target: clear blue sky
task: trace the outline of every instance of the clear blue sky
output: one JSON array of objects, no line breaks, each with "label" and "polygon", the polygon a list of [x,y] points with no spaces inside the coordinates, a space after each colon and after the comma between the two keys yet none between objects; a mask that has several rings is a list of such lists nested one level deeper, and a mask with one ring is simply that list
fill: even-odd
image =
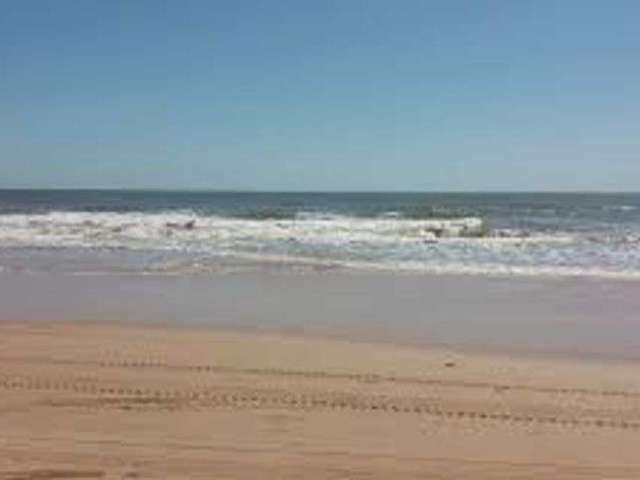
[{"label": "clear blue sky", "polygon": [[0,187],[100,187],[328,190],[640,190],[640,1],[567,0],[563,1],[428,1],[354,0],[192,1],[17,0],[0,2]]}]

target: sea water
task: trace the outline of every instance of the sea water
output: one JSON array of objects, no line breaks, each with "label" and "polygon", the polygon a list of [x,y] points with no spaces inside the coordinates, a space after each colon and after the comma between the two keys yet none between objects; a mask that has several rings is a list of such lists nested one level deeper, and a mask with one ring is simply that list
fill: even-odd
[{"label": "sea water", "polygon": [[339,271],[348,272],[381,271],[403,273],[459,273],[483,275],[582,276],[640,279],[640,194],[460,193],[270,193],[154,191],[40,190],[0,190],[0,271],[42,272],[61,271],[82,274],[136,273],[145,274],[204,274],[245,270],[269,270],[305,272]]}]

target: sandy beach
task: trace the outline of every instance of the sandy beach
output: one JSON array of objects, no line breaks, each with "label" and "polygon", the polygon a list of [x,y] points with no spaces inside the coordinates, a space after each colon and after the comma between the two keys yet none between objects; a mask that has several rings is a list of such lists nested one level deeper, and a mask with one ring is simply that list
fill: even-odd
[{"label": "sandy beach", "polygon": [[634,363],[474,353],[434,348],[416,348],[287,335],[238,333],[213,328],[69,322],[4,322],[0,325],[0,479],[109,478],[460,478],[464,479],[531,478],[583,479],[590,478],[640,478],[637,448],[640,441],[640,377]]},{"label": "sandy beach", "polygon": [[192,480],[640,480],[640,29],[640,1],[605,2],[553,1],[295,1],[22,1],[2,2],[0,17],[0,480]]}]

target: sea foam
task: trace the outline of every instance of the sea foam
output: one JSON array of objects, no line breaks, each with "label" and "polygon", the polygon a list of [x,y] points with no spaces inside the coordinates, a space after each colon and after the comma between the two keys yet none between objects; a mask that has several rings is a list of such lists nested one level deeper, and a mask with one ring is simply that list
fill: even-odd
[{"label": "sea foam", "polygon": [[114,249],[135,252],[166,252],[172,259],[141,262],[144,270],[170,272],[216,271],[222,258],[228,264],[237,259],[257,265],[301,266],[319,270],[328,268],[359,269],[437,273],[472,273],[476,274],[634,276],[640,271],[640,251],[637,232],[606,230],[591,232],[494,227],[483,218],[472,216],[453,218],[416,218],[388,214],[371,217],[352,216],[330,211],[299,211],[295,215],[229,216],[209,214],[186,209],[180,210],[146,212],[84,211],[53,211],[45,213],[14,213],[0,215],[0,248],[7,249]]}]

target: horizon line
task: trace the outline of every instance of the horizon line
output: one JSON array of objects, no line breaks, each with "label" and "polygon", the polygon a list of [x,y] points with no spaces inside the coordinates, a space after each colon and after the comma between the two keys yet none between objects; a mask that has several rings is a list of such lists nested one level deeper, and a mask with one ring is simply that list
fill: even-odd
[{"label": "horizon line", "polygon": [[539,190],[532,189],[518,190],[499,189],[455,190],[419,190],[409,189],[405,190],[395,189],[384,190],[374,189],[370,190],[362,189],[347,190],[341,189],[332,190],[310,189],[281,189],[219,188],[189,187],[181,188],[155,187],[6,187],[0,186],[0,191],[91,191],[114,192],[138,192],[197,193],[280,194],[284,193],[297,194],[640,194],[640,190],[598,190],[594,189],[580,190],[563,189]]}]

